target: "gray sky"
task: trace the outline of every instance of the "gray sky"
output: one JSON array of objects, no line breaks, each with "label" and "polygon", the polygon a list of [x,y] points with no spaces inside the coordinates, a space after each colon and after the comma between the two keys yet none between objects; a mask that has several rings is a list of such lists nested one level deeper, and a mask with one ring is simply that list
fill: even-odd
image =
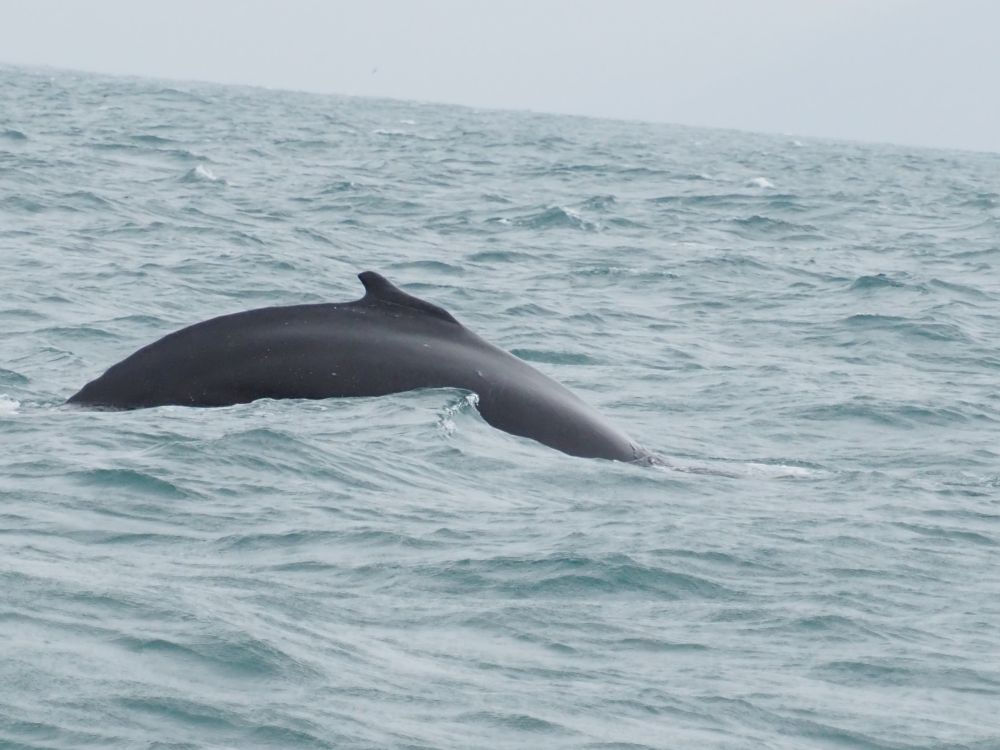
[{"label": "gray sky", "polygon": [[0,0],[0,61],[126,74],[253,84],[273,87],[737,128],[749,130],[1000,151],[1000,2],[989,0],[439,0],[173,0],[152,3],[139,0]]}]

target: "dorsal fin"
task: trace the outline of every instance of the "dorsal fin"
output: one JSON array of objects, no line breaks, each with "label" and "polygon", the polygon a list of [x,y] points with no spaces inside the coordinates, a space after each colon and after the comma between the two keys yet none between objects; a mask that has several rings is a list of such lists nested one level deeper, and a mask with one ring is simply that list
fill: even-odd
[{"label": "dorsal fin", "polygon": [[366,271],[358,274],[360,280],[365,287],[366,293],[360,303],[367,304],[386,303],[409,308],[458,325],[458,321],[445,310],[438,306],[408,294],[394,285],[381,275],[372,271]]}]

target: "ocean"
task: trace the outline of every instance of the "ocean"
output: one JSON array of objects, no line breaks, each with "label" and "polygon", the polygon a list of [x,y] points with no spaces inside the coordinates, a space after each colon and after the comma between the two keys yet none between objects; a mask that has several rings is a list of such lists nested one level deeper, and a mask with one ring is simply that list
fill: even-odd
[{"label": "ocean", "polygon": [[[835,749],[1000,748],[1000,153],[950,151],[193,83],[2,67],[0,77],[0,748],[336,748]],[[256,307],[358,299],[363,270],[375,270],[567,386],[663,461],[656,467],[574,457],[487,426],[463,390],[426,390],[377,398],[258,402],[213,410],[172,407],[113,413],[64,406],[65,398],[136,349],[192,322]]]}]

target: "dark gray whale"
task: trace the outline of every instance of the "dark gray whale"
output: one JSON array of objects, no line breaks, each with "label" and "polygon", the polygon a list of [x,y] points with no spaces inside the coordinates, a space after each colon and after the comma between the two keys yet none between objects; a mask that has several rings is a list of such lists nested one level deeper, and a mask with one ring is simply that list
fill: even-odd
[{"label": "dark gray whale", "polygon": [[166,405],[210,407],[249,402],[263,398],[320,398],[382,395],[424,388],[453,387],[475,392],[483,419],[500,430],[532,439],[572,455],[628,461],[646,458],[648,454],[563,386],[466,329],[444,309],[403,292],[376,272],[358,274],[367,294],[353,302],[266,308],[222,316],[174,332],[132,354],[70,397],[67,403],[114,409],[133,409]]}]

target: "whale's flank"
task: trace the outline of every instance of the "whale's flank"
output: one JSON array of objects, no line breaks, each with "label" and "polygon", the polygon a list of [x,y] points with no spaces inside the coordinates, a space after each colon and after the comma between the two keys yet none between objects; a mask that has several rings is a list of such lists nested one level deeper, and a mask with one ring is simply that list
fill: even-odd
[{"label": "whale's flank", "polygon": [[536,440],[571,455],[631,461],[647,456],[639,447],[565,387],[468,330],[443,308],[404,292],[373,270],[358,274],[366,294],[354,302],[263,308],[214,318],[171,333],[120,361],[68,399],[68,403],[111,409],[134,409],[165,405],[224,406],[268,398],[319,398],[384,395],[422,388],[457,387],[477,393],[479,410],[486,422],[506,432]]}]

